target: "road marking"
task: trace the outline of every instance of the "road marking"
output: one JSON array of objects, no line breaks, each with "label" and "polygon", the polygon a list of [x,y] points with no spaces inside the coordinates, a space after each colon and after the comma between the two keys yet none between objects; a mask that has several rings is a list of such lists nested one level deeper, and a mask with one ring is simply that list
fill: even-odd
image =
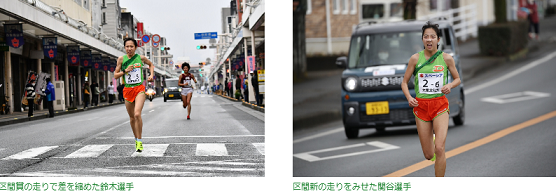
[{"label": "road marking", "polygon": [[100,155],[106,151],[114,145],[87,145],[72,153],[66,156],[65,158],[81,158],[92,157],[96,157]]},{"label": "road marking", "polygon": [[139,152],[135,152],[130,156],[134,157],[138,156],[143,157],[163,157],[165,152],[169,145],[170,144],[145,144],[143,145],[144,149],[145,150],[140,153]]},{"label": "road marking", "polygon": [[210,143],[208,144],[198,144],[196,150],[196,155],[199,156],[227,156],[228,154],[225,144],[218,144]]},{"label": "road marking", "polygon": [[329,131],[317,134],[310,136],[309,136],[299,139],[293,141],[294,144],[297,143],[304,141],[313,139],[324,136],[335,133],[343,131],[344,129],[345,128],[341,127]]},{"label": "road marking", "polygon": [[[344,146],[325,149],[295,154],[292,156],[311,162],[340,158],[359,155],[378,152],[389,150],[397,149],[401,147],[397,146],[378,141],[375,141],[371,142],[357,144]],[[313,154],[341,150],[346,149],[366,146],[367,145],[374,146],[380,148],[378,149],[370,150],[358,152],[344,154],[325,157],[318,157],[310,154]]]},{"label": "road marking", "polygon": [[[165,136],[147,137],[143,137],[141,138],[150,139],[161,139],[180,138],[225,138],[244,137],[265,137],[265,135],[222,135],[218,136]],[[134,137],[97,137],[94,139],[121,139],[123,140],[134,139]]]},{"label": "road marking", "polygon": [[154,110],[150,110],[152,111],[148,111],[151,112],[156,111]]},{"label": "road marking", "polygon": [[260,153],[263,155],[265,155],[265,147],[264,143],[253,143],[253,146],[255,146],[259,152]]},{"label": "road marking", "polygon": [[29,149],[13,155],[2,159],[2,160],[19,159],[17,160],[33,158],[37,156],[47,152],[58,147],[59,146],[43,146],[45,147],[41,147]]},{"label": "road marking", "polygon": [[[480,139],[475,141],[459,147],[450,151],[446,152],[446,159],[450,158],[462,153],[499,139],[507,135],[520,130],[550,119],[556,116],[556,110],[551,112],[543,115],[519,124],[510,127],[502,130]],[[402,169],[394,172],[383,177],[400,177],[405,176],[419,170],[434,164],[434,162],[427,160],[423,160],[423,161]]]},{"label": "road marking", "polygon": [[31,172],[27,173],[23,173],[5,174],[0,174],[0,176],[12,176],[29,177],[99,177],[97,176],[87,175],[83,175],[65,174],[48,173],[42,172]]},{"label": "road marking", "polygon": [[522,92],[508,94],[490,97],[482,98],[481,101],[485,102],[489,102],[493,103],[502,104],[514,102],[522,101],[541,98],[545,97],[549,97],[550,95],[549,93],[535,92],[529,91],[526,91]]},{"label": "road marking", "polygon": [[468,89],[463,93],[466,95],[485,88],[491,86],[507,79],[510,78],[535,67],[547,61],[548,61],[556,56],[556,52],[554,52],[544,57],[532,62],[526,65],[507,74],[503,76],[490,81],[474,87]]}]

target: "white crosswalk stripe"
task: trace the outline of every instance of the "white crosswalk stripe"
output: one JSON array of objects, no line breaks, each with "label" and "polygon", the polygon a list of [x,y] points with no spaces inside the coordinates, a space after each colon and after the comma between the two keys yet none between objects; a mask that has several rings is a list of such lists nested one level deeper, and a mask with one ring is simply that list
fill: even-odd
[{"label": "white crosswalk stripe", "polygon": [[136,152],[132,154],[132,156],[151,157],[160,157],[164,156],[164,154],[169,145],[170,144],[145,144],[143,145],[144,149],[145,150],[140,153]]},{"label": "white crosswalk stripe", "polygon": [[65,157],[68,158],[77,158],[96,157],[98,156],[113,146],[111,145],[87,145],[80,149]]},{"label": "white crosswalk stripe", "polygon": [[224,144],[199,144],[197,145],[196,154],[198,156],[224,156],[228,155],[227,149],[226,148]]},{"label": "white crosswalk stripe", "polygon": [[43,146],[45,147],[41,147],[29,149],[13,155],[2,159],[2,160],[19,159],[28,159],[36,157],[58,147],[59,146]]},{"label": "white crosswalk stripe", "polygon": [[[76,151],[67,150],[69,152],[56,154],[51,156],[49,155],[50,158],[66,158],[70,159],[83,158],[88,158],[109,157],[113,158],[138,157],[175,157],[198,156],[231,156],[254,155],[265,155],[265,150],[264,143],[193,143],[174,143],[170,144],[143,144],[144,151],[140,153],[134,152],[135,148],[133,144],[115,144],[93,145],[88,145],[69,148]],[[43,154],[61,147],[62,146],[45,146],[41,147],[33,148],[0,159],[1,160],[37,159]]]}]

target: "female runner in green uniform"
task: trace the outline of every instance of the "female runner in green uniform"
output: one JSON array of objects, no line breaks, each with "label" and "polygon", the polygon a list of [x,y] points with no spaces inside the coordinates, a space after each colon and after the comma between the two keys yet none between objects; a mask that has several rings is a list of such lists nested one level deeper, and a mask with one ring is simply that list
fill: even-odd
[{"label": "female runner in green uniform", "polygon": [[126,55],[119,57],[117,61],[117,66],[115,70],[114,77],[117,79],[124,76],[123,81],[125,85],[123,92],[127,111],[130,118],[130,124],[135,137],[136,151],[141,152],[143,151],[142,138],[142,126],[143,126],[141,114],[146,97],[145,92],[145,88],[143,84],[143,74],[142,69],[145,64],[149,65],[150,76],[148,78],[149,83],[153,81],[154,71],[154,67],[151,61],[144,56],[139,55],[134,53],[137,47],[137,41],[131,38],[128,38],[124,40]]},{"label": "female runner in green uniform", "polygon": [[[427,160],[435,161],[435,176],[440,177],[444,177],[446,167],[445,144],[448,129],[449,119],[449,103],[445,95],[450,93],[452,89],[460,84],[460,78],[456,68],[454,60],[451,55],[438,51],[438,45],[440,32],[437,24],[432,24],[429,20],[422,28],[422,39],[425,49],[422,51],[411,56],[401,86],[410,107],[414,108],[413,110],[416,117],[416,123],[419,137],[423,153]],[[408,89],[408,82],[413,74],[415,77],[415,86],[416,98],[412,97]],[[453,81],[448,84],[448,69],[453,77]],[[433,138],[438,135],[438,139]]]}]

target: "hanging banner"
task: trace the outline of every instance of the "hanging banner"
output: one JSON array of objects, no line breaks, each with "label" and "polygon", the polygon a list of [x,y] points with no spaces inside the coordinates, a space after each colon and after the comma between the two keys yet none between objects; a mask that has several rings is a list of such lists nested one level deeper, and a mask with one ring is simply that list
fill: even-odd
[{"label": "hanging banner", "polygon": [[67,59],[69,63],[69,65],[74,66],[78,66],[80,61],[80,48],[77,44],[76,46],[68,46],[66,47],[67,51]]},{"label": "hanging banner", "polygon": [[249,56],[247,57],[248,73],[250,73],[255,70],[255,56]]},{"label": "hanging banner", "polygon": [[117,64],[117,60],[110,60],[110,69],[108,69],[112,72],[114,72]]},{"label": "hanging banner", "polygon": [[92,57],[92,66],[93,64],[92,68],[97,70],[101,70],[102,68],[102,55],[100,54],[93,54]]},{"label": "hanging banner", "polygon": [[57,55],[57,38],[55,37],[43,37],[42,39],[44,56],[50,59],[54,59]]},{"label": "hanging banner", "polygon": [[102,57],[102,70],[104,71],[108,71],[110,66],[110,58],[108,57]]},{"label": "hanging banner", "polygon": [[4,24],[4,30],[6,37],[7,42],[10,47],[17,48],[23,46],[24,42],[22,26],[22,24]]},{"label": "hanging banner", "polygon": [[92,57],[91,50],[81,50],[80,53],[81,53],[80,57],[81,57],[80,61],[82,66],[87,68],[91,67],[92,63]]},{"label": "hanging banner", "polygon": [[137,23],[137,38],[135,39],[139,39],[138,42],[138,47],[142,47],[143,46],[143,42],[141,40],[143,36],[143,23]]},{"label": "hanging banner", "polygon": [[54,81],[58,81],[59,75],[59,69],[58,65],[55,65],[55,75],[53,79],[51,80]]}]

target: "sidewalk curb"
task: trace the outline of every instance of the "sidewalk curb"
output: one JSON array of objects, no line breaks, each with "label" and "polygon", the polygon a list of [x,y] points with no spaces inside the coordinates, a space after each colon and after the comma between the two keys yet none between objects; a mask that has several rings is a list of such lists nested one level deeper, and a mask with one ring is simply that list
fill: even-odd
[{"label": "sidewalk curb", "polygon": [[265,113],[265,111],[264,107],[262,107],[250,104],[251,103],[247,103],[243,101],[238,100],[234,98],[229,97],[224,95],[217,95],[223,98],[227,99],[234,102],[242,102],[242,105],[246,107],[250,108],[254,110],[261,111],[259,112]]},{"label": "sidewalk curb", "polygon": [[301,129],[313,127],[319,125],[324,123],[322,122],[328,122],[333,121],[342,120],[342,116],[340,111],[323,111],[315,114],[297,118],[298,119],[294,119],[293,124],[293,130],[294,132]]},{"label": "sidewalk curb", "polygon": [[[9,120],[4,121],[0,121],[0,126],[2,126],[16,124],[31,121],[39,120],[48,118],[49,114],[46,114],[42,115],[38,115],[31,117],[26,117]],[[76,113],[86,111],[83,109],[73,109],[75,110],[59,111],[55,111],[55,117],[61,115],[73,114]],[[108,104],[100,106],[90,107],[86,110],[92,110],[117,105],[124,104],[124,102],[120,102],[122,103],[116,103]]]}]

